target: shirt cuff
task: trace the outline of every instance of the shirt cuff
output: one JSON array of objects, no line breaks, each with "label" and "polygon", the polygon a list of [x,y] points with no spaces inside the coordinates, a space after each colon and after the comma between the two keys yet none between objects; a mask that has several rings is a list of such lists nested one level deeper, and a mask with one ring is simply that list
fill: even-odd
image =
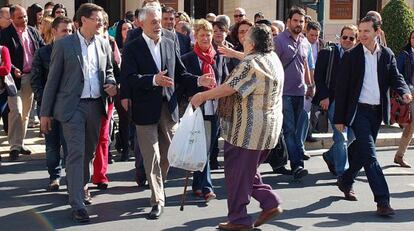
[{"label": "shirt cuff", "polygon": [[200,85],[200,80],[201,76],[200,75],[197,79],[197,87],[202,87],[201,83]]},{"label": "shirt cuff", "polygon": [[153,82],[152,80],[153,86],[158,86],[158,85],[155,80],[155,77],[156,75],[153,76]]}]

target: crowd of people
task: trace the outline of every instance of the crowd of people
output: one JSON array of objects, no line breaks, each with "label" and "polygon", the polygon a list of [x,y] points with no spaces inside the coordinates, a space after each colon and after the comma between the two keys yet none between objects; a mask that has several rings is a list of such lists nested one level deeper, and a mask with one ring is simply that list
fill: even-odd
[{"label": "crowd of people", "polygon": [[[263,183],[258,168],[282,139],[290,162],[290,170],[285,163],[273,167],[274,173],[290,175],[297,181],[309,174],[304,162],[311,157],[305,151],[305,141],[312,141],[315,125],[312,118],[323,112],[327,113],[333,132],[333,146],[322,155],[330,173],[337,177],[337,185],[346,200],[357,201],[357,195],[353,189],[354,179],[363,166],[377,205],[376,213],[381,216],[393,215],[387,183],[376,158],[375,143],[381,122],[388,124],[390,119],[389,92],[390,88],[399,94],[403,102],[414,108],[411,94],[414,82],[414,31],[410,35],[407,45],[397,59],[386,45],[384,33],[381,29],[381,14],[371,11],[355,25],[347,25],[341,28],[338,43],[327,43],[320,38],[321,25],[310,18],[301,7],[292,7],[285,22],[270,20],[261,12],[256,13],[253,22],[246,18],[246,11],[240,7],[234,10],[234,25],[227,15],[207,14],[205,18],[194,21],[185,13],[160,4],[158,0],[147,0],[134,12],[128,11],[123,19],[110,26],[107,12],[100,6],[90,3],[81,5],[72,19],[68,19],[65,5],[49,2],[44,7],[35,3],[27,9],[19,5],[8,5],[0,8],[0,92],[1,113],[10,148],[9,161],[19,160],[19,155],[30,155],[31,151],[23,145],[28,127],[36,127],[35,114],[40,120],[40,128],[45,140],[46,164],[49,175],[48,189],[55,192],[59,189],[63,165],[66,172],[66,182],[73,219],[77,222],[90,221],[86,206],[93,202],[87,186],[91,181],[100,191],[108,188],[107,168],[114,158],[111,153],[111,137],[115,137],[115,147],[120,154],[119,161],[129,161],[131,150],[135,159],[135,180],[139,187],[148,184],[151,191],[149,219],[158,219],[162,215],[166,199],[165,184],[168,180],[169,165],[167,155],[169,146],[179,123],[179,119],[188,104],[202,109],[205,129],[208,160],[204,169],[193,173],[192,192],[207,203],[216,198],[210,171],[224,167],[228,209],[228,221],[218,225],[221,230],[250,230],[261,225],[282,213],[281,200],[271,187]],[[402,167],[412,167],[403,158],[414,131],[414,120],[404,127],[401,143],[393,161]],[[259,201],[262,211],[255,222],[248,214],[246,207],[252,197]],[[218,137],[224,137],[224,166],[218,162]],[[117,124],[113,118],[115,109],[118,116]]]}]

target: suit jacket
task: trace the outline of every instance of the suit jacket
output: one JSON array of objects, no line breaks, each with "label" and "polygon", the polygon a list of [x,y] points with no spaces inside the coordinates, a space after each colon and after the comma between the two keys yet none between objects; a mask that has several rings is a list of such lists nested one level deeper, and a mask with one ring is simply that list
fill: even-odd
[{"label": "suit jacket", "polygon": [[39,104],[41,103],[42,95],[43,97],[43,92],[46,82],[49,71],[49,67],[50,63],[53,44],[49,44],[39,49],[35,52],[35,56],[33,60],[31,74],[31,84],[34,95],[34,97]]},{"label": "suit jacket", "polygon": [[188,53],[188,52],[192,51],[191,45],[191,41],[190,37],[182,34],[178,32],[175,32],[176,36],[177,36],[179,45],[180,51],[181,56]]},{"label": "suit jacket", "polygon": [[[180,50],[180,46],[176,33],[174,33],[166,29],[162,28],[161,31],[162,36],[170,39],[174,41],[176,49],[177,48],[179,52]],[[142,28],[136,28],[132,30],[130,30],[128,31],[127,36],[125,43],[126,44],[131,41],[141,36],[143,31]]]},{"label": "suit jacket", "polygon": [[[182,56],[181,59],[188,72],[199,76],[203,75],[202,71],[200,67],[200,63],[198,57],[194,51],[192,51]],[[215,63],[213,66],[215,77],[217,84],[219,85],[224,82],[228,74],[226,63],[223,56],[222,56],[217,53],[214,59],[215,59]],[[199,88],[194,88],[186,90],[185,91],[187,96],[193,96],[194,94],[207,90],[203,87],[197,87]],[[209,116],[204,116],[204,120],[205,119],[210,119]],[[203,112],[203,116],[204,114],[204,107],[202,107]]]},{"label": "suit jacket", "polygon": [[[52,116],[59,121],[64,122],[71,119],[80,101],[84,85],[84,62],[82,54],[80,41],[76,32],[55,42],[52,52],[49,72],[43,95],[40,115],[48,117]],[[113,73],[111,49],[109,43],[104,39],[96,35],[95,40],[98,58],[98,75],[100,83],[100,89],[103,115],[107,112],[107,95],[103,87],[104,84],[116,84]]]},{"label": "suit jacket", "polygon": [[414,92],[414,62],[413,53],[411,47],[412,46],[407,46],[400,54],[397,59],[397,66],[399,71],[403,76],[411,91]]},{"label": "suit jacket", "polygon": [[186,72],[186,70],[180,59],[176,48],[173,41],[163,36],[160,44],[161,48],[162,70],[168,70],[167,75],[174,80],[174,87],[164,89],[169,93],[166,99],[163,95],[163,87],[153,85],[153,81],[154,75],[160,72],[157,67],[149,49],[143,37],[139,36],[138,38],[126,44],[123,51],[123,61],[121,65],[121,79],[124,79],[121,83],[121,99],[128,98],[132,100],[132,119],[138,125],[146,125],[158,123],[160,118],[162,105],[163,101],[168,101],[168,108],[171,114],[173,121],[178,122],[177,94],[175,91],[175,85],[181,84],[186,86],[186,88],[197,88],[197,77]]},{"label": "suit jacket", "polygon": [[[341,68],[337,80],[337,84],[335,92],[335,103],[334,124],[344,124],[348,126],[351,126],[357,110],[358,102],[363,84],[365,68],[365,59],[363,45],[360,44],[350,50],[345,52],[342,58]],[[390,100],[389,89],[391,88],[401,95],[408,93],[410,93],[409,89],[402,76],[397,69],[396,60],[393,53],[388,47],[380,46],[381,49],[379,59],[377,64],[378,80],[380,91],[380,101],[382,109],[382,119],[385,124],[389,124],[390,116]]]},{"label": "suit jacket", "polygon": [[[0,38],[0,44],[4,46],[8,47],[10,54],[11,60],[14,67],[16,67],[22,71],[23,69],[23,64],[24,50],[19,37],[15,28],[12,23],[10,26],[1,31],[2,34]],[[33,44],[34,50],[35,51],[41,47],[45,45],[43,40],[37,30],[33,27],[27,25],[27,30],[30,38]],[[12,72],[17,89],[20,89],[21,83],[21,78],[14,78],[14,72]]]},{"label": "suit jacket", "polygon": [[331,75],[330,80],[329,87],[327,86],[326,81],[328,64],[329,62],[330,50],[326,49],[322,49],[318,54],[318,58],[316,62],[314,73],[314,79],[316,87],[316,92],[313,98],[312,103],[319,106],[320,101],[324,99],[329,97],[330,102],[333,102],[335,95],[335,91],[336,79],[339,74],[340,60],[341,62],[340,53],[340,48],[337,44],[333,48],[333,59]]}]

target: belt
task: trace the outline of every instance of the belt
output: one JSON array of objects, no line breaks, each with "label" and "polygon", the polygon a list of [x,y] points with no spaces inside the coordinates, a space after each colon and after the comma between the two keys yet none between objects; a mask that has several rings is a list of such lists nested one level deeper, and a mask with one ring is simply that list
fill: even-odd
[{"label": "belt", "polygon": [[95,101],[100,99],[100,97],[96,98],[81,98],[82,101]]},{"label": "belt", "polygon": [[381,105],[374,105],[363,103],[358,103],[358,107],[368,109],[378,111],[376,110],[381,110]]}]

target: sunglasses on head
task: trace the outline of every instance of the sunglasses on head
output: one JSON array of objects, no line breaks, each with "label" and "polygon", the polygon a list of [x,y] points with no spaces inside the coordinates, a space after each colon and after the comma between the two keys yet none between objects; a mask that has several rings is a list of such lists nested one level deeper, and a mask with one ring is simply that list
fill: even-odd
[{"label": "sunglasses on head", "polygon": [[355,39],[355,37],[349,36],[342,36],[343,41],[344,40],[347,40],[349,37],[349,39],[352,43]]},{"label": "sunglasses on head", "polygon": [[234,15],[235,19],[237,17],[242,17],[246,15],[242,14],[237,14],[239,15]]}]

